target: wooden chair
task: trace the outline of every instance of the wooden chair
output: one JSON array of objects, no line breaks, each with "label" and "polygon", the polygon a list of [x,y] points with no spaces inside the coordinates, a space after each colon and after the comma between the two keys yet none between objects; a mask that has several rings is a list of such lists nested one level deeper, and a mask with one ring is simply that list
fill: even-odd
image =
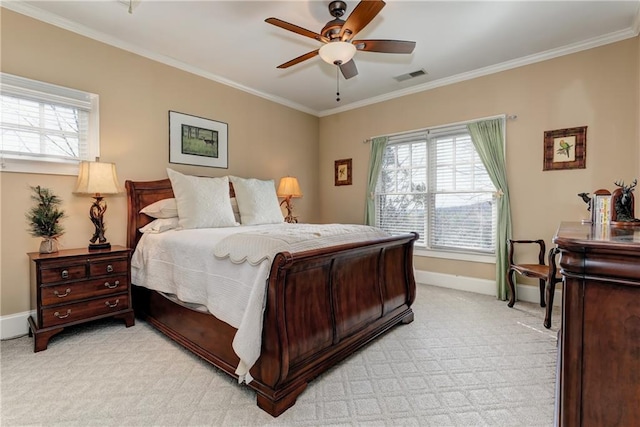
[{"label": "wooden chair", "polygon": [[[515,286],[513,278],[514,272],[525,276],[539,279],[540,293],[540,307],[546,307],[544,323],[545,328],[550,328],[555,288],[556,283],[562,282],[562,278],[559,274],[556,263],[556,255],[560,252],[556,247],[552,248],[548,254],[548,265],[545,263],[544,256],[546,252],[546,248],[544,240],[516,240],[508,239],[509,250],[508,255],[509,265],[506,276],[510,292],[510,296],[508,307],[514,307],[516,296]],[[514,262],[514,254],[516,244],[539,244],[538,264],[526,264]]]}]

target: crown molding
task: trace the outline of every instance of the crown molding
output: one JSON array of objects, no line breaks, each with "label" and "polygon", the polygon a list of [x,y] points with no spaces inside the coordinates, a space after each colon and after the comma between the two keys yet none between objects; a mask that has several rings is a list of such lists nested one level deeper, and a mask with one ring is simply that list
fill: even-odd
[{"label": "crown molding", "polygon": [[[321,111],[318,117],[323,117],[374,104],[404,96],[414,94],[484,76],[521,67],[590,49],[638,36],[638,30],[630,28],[580,42],[509,61],[467,72],[389,93],[350,104],[333,109]],[[639,25],[638,18],[635,25]]]},{"label": "crown molding", "polygon": [[243,85],[223,77],[189,65],[169,57],[152,52],[133,44],[127,43],[119,39],[94,30],[80,24],[75,23],[25,3],[20,0],[13,1],[2,1],[2,7],[38,20],[112,46],[116,47],[164,64],[248,93],[311,115],[318,116],[318,111],[309,108],[280,97],[265,93]]},{"label": "crown molding", "polygon": [[448,77],[342,106],[338,108],[318,111],[280,97],[262,92],[217,75],[189,65],[166,56],[158,54],[65,19],[28,4],[20,0],[2,2],[1,7],[33,18],[104,43],[219,83],[317,117],[323,117],[347,111],[444,86],[461,82],[571,54],[635,37],[640,33],[640,1],[638,1],[638,12],[630,28],[590,39],[580,42],[513,60]]}]

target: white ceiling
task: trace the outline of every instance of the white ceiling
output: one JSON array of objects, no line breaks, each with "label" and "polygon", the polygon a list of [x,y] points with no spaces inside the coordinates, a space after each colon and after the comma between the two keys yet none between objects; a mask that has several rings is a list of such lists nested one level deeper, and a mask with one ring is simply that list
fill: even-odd
[{"label": "white ceiling", "polygon": [[[401,55],[359,52],[354,57],[360,74],[346,81],[340,74],[341,102],[336,102],[336,68],[316,57],[284,70],[275,68],[280,64],[319,47],[319,42],[265,23],[266,18],[275,17],[316,32],[332,19],[327,8],[329,1],[181,1],[133,0],[133,14],[128,14],[128,0],[90,1],[3,1],[2,6],[90,37],[313,114],[321,116],[395,97],[543,60],[632,37],[639,33],[640,0],[616,1],[410,1],[388,0],[386,6],[358,35],[359,39],[394,39],[417,41],[416,47],[412,55]],[[402,82],[397,81],[392,77],[423,69],[429,74]],[[358,2],[347,0],[346,19]]]}]

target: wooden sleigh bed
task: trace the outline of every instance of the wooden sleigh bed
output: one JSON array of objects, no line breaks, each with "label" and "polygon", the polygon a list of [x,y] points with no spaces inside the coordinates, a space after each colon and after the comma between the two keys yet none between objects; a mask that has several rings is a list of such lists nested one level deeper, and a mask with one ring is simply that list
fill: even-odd
[{"label": "wooden sleigh bed", "polygon": [[[257,405],[275,418],[292,406],[309,381],[398,324],[414,321],[411,306],[415,298],[415,285],[412,260],[414,242],[418,236],[413,234],[296,253],[280,253],[275,256],[270,270],[263,323],[261,356],[250,371],[254,379],[247,385],[257,392]],[[236,329],[208,313],[190,309],[172,301],[160,293],[133,284],[133,304],[137,316],[144,319],[173,340],[234,377],[239,359],[231,347]],[[139,212],[142,208],[158,200],[174,197],[169,179],[156,181],[142,182],[126,181],[128,205],[127,245],[134,250],[141,236],[140,229],[153,219]]]}]

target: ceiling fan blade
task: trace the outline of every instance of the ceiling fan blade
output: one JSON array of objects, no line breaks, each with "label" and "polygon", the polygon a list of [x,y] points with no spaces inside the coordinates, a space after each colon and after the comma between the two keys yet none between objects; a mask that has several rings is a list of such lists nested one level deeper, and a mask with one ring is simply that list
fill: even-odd
[{"label": "ceiling fan blade", "polygon": [[358,71],[354,61],[351,58],[351,60],[344,64],[339,65],[339,67],[345,79],[349,79],[357,75]]},{"label": "ceiling fan blade", "polygon": [[280,65],[276,68],[283,69],[295,65],[306,60],[314,57],[318,55],[320,49],[316,49],[316,50],[309,52],[291,60]]},{"label": "ceiling fan blade", "polygon": [[340,37],[342,41],[348,41],[366,26],[382,9],[385,5],[385,2],[381,0],[361,0],[342,26],[340,33]]},{"label": "ceiling fan blade", "polygon": [[389,53],[408,54],[412,53],[417,43],[412,41],[392,40],[356,40],[352,42],[358,50],[373,52]]},{"label": "ceiling fan blade", "polygon": [[266,22],[276,26],[310,38],[326,43],[330,40],[319,34],[314,32],[298,26],[276,18],[271,17],[264,20]]}]

